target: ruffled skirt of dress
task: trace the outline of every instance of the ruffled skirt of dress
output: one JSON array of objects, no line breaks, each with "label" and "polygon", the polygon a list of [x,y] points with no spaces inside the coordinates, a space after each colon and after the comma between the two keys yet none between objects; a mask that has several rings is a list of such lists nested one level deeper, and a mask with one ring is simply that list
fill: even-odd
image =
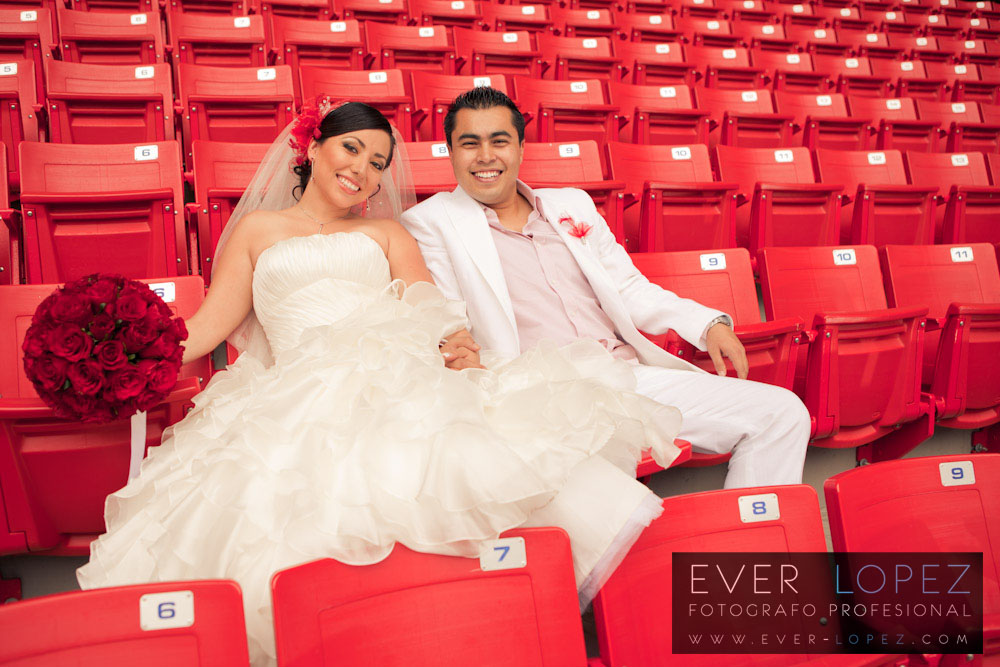
[{"label": "ruffled skirt of dress", "polygon": [[[161,446],[151,451],[136,478],[106,500],[106,533],[92,544],[90,562],[77,571],[82,588],[202,578],[234,579],[242,586],[252,664],[274,664],[269,582],[274,571],[327,556],[351,564],[369,564],[387,557],[396,541],[416,551],[475,557],[480,543],[527,521],[534,511],[550,506],[536,525],[568,524],[579,586],[589,587],[585,602],[608,576],[643,528],[659,513],[658,499],[633,479],[640,451],[651,444],[665,465],[677,455],[672,443],[681,422],[677,411],[634,394],[635,379],[627,364],[613,360],[598,343],[580,342],[563,348],[543,347],[487,370],[445,370],[436,342],[455,327],[455,306],[434,293],[410,289],[399,299],[387,291],[344,320],[306,330],[297,348],[279,353],[269,368],[246,355],[213,378],[184,419],[166,432]],[[567,485],[580,487],[555,503],[550,502]]]}]

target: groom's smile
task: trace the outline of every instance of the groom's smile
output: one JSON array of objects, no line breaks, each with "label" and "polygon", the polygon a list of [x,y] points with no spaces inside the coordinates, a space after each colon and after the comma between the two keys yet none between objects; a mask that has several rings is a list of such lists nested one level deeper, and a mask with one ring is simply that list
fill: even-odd
[{"label": "groom's smile", "polygon": [[509,109],[501,106],[484,109],[463,108],[455,115],[455,125],[451,135],[451,160],[458,183],[467,194],[487,206],[503,206],[517,197],[516,182],[522,155],[522,146]]}]

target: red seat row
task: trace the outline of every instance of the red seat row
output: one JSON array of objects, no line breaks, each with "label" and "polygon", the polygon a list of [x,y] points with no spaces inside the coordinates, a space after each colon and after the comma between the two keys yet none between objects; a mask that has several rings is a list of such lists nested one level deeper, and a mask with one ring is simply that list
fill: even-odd
[{"label": "red seat row", "polygon": [[[567,536],[557,528],[515,530],[484,546],[480,560],[420,554],[399,546],[380,564],[358,567],[323,559],[278,572],[271,581],[278,662],[286,666],[369,665],[374,652],[383,665],[520,665],[536,667],[581,666],[587,662]],[[690,665],[739,664],[857,666],[924,664],[921,656],[844,654],[726,655],[673,654],[672,625],[673,559],[680,552],[794,553],[827,551],[817,494],[808,486],[797,485],[699,493],[664,499],[664,518],[651,524],[593,602],[600,656],[586,663],[594,667],[657,667],[679,659]],[[127,662],[224,666],[246,664],[246,644],[239,588],[231,581],[198,581],[134,586],[55,595],[0,607],[0,622],[12,632],[0,648],[0,662],[27,660],[36,665],[56,665],[68,659],[89,664]],[[1000,455],[979,455],[908,459],[858,468],[831,477],[824,486],[834,549],[843,552],[982,552],[984,653],[988,659],[1000,653],[1000,555],[994,545],[999,526]]]}]

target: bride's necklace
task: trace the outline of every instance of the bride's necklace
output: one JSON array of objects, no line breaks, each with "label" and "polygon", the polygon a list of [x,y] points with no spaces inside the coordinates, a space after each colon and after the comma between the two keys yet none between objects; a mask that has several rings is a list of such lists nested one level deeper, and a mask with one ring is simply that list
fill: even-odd
[{"label": "bride's necklace", "polygon": [[299,204],[299,210],[303,212],[308,218],[319,226],[320,233],[322,233],[324,225],[333,221],[322,222],[320,221],[306,209]]}]

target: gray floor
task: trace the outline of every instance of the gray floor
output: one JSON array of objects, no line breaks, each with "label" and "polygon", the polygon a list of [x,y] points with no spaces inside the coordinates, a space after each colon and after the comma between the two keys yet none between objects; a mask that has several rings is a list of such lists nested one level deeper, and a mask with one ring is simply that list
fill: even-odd
[{"label": "gray floor", "polygon": [[[78,589],[74,571],[87,560],[80,557],[6,556],[0,558],[0,574],[6,577],[21,577],[24,598]],[[650,487],[663,497],[722,488],[725,471],[722,466],[707,468],[679,468],[665,471],[653,476]],[[832,450],[813,447],[806,460],[804,482],[814,487],[817,491],[825,521],[826,510],[822,487],[824,480],[835,474],[855,466],[854,450]],[[970,432],[939,428],[933,438],[919,446],[910,456],[929,456],[968,453],[970,449]]]}]

